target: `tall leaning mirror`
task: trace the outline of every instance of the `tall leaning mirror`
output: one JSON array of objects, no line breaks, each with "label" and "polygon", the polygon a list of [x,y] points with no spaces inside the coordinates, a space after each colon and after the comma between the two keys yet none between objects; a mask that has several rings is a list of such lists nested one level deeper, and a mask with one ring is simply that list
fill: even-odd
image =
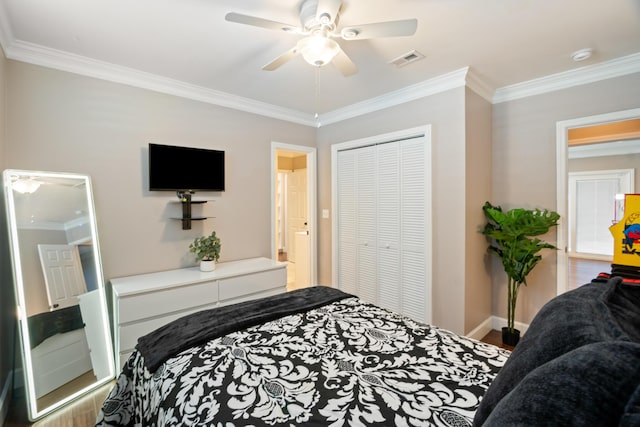
[{"label": "tall leaning mirror", "polygon": [[7,170],[3,173],[9,229],[25,386],[29,419],[35,420],[109,381],[115,377],[113,356],[90,178],[85,175],[14,170]]}]

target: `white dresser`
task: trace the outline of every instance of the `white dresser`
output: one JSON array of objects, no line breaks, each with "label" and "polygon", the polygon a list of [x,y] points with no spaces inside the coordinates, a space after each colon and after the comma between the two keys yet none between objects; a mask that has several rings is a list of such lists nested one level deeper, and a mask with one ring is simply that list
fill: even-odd
[{"label": "white dresser", "polygon": [[114,342],[117,367],[122,367],[137,343],[138,338],[180,317],[202,310],[286,292],[286,264],[262,257],[243,260],[219,263],[213,272],[201,272],[198,267],[189,268],[111,279],[114,329]]}]

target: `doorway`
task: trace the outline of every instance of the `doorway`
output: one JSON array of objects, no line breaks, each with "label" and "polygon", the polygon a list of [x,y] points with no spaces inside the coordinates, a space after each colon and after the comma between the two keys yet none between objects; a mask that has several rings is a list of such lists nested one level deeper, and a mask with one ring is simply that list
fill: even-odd
[{"label": "doorway", "polygon": [[[561,294],[569,290],[568,282],[569,272],[569,229],[570,225],[568,220],[569,210],[569,147],[570,133],[591,128],[601,127],[605,129],[610,125],[630,121],[635,121],[640,118],[640,108],[557,122],[556,127],[557,188],[557,211],[562,218],[557,229],[557,245],[559,249],[557,256],[557,295]],[[585,150],[598,150],[605,147],[606,143],[613,141],[624,141],[617,149],[616,155],[622,155],[627,157],[640,154],[640,134],[629,132],[625,136],[612,134],[602,136],[586,141]],[[615,205],[611,203],[612,214]]]},{"label": "doorway", "polygon": [[316,258],[315,254],[316,238],[316,165],[315,148],[273,142],[272,147],[272,210],[273,215],[272,226],[272,258],[278,261],[287,263],[287,290],[292,290],[307,287],[316,283]]}]

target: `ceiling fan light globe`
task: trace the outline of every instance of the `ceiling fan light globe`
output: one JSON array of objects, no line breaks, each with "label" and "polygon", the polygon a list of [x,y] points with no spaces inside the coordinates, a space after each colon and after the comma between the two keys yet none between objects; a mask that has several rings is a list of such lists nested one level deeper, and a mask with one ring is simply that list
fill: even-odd
[{"label": "ceiling fan light globe", "polygon": [[41,184],[37,181],[33,180],[21,179],[17,179],[12,185],[13,190],[19,193],[24,194],[31,194],[38,190]]},{"label": "ceiling fan light globe", "polygon": [[319,67],[330,63],[340,50],[338,43],[331,39],[318,35],[315,36],[307,37],[299,41],[297,48],[302,55],[306,62],[314,66],[318,66]]}]

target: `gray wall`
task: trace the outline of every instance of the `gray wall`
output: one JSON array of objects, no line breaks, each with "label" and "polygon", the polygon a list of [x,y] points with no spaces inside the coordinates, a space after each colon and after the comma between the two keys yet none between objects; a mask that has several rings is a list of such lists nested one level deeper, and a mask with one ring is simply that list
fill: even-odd
[{"label": "gray wall", "polygon": [[[434,323],[457,332],[464,333],[492,314],[505,317],[505,276],[496,260],[486,259],[486,243],[478,233],[485,220],[479,210],[485,199],[508,208],[517,206],[555,208],[556,171],[555,160],[555,126],[557,121],[638,107],[640,98],[640,74],[493,105],[464,87],[316,129],[198,102],[13,61],[2,60],[0,74],[4,83],[0,140],[2,168],[28,169],[85,173],[92,176],[105,277],[109,278],[193,265],[187,247],[194,237],[215,229],[223,239],[222,260],[270,255],[270,141],[318,147],[318,210],[331,209],[331,144],[342,142],[428,124],[432,125]],[[228,166],[226,193],[198,195],[216,200],[202,207],[216,218],[196,225],[192,231],[181,231],[179,222],[168,219],[180,212],[173,194],[146,191],[146,148],[148,141],[227,150]],[[549,251],[530,278],[530,287],[522,291],[516,319],[528,323],[539,308],[556,294],[555,254]],[[318,253],[319,284],[331,284],[331,218],[319,220]],[[12,317],[7,315],[0,338],[3,344],[11,341]],[[3,350],[0,362],[6,364],[6,354]],[[1,289],[8,293],[6,278]],[[13,313],[9,305],[1,313]],[[550,233],[549,240],[555,242],[555,233]]]},{"label": "gray wall", "polygon": [[468,333],[487,319],[491,312],[491,302],[492,288],[490,260],[486,251],[487,241],[480,231],[486,221],[482,207],[485,202],[492,199],[492,173],[491,142],[492,132],[491,123],[492,105],[472,91],[467,88],[466,95],[466,119],[465,182],[466,188],[464,240],[465,260],[464,332]]},{"label": "gray wall", "polygon": [[[195,265],[187,246],[194,238],[215,229],[222,241],[221,261],[271,255],[270,147],[272,141],[309,146],[315,146],[315,129],[282,121],[145,90],[14,61],[8,61],[6,104],[12,107],[6,111],[6,168],[83,173],[91,175],[104,273],[107,279],[128,275]],[[226,193],[197,193],[194,198],[215,199],[211,203],[195,207],[216,218],[194,223],[192,230],[182,230],[180,221],[169,219],[182,213],[175,192],[148,192],[147,187],[147,146],[149,142],[226,150]]]},{"label": "gray wall", "polygon": [[[548,93],[493,105],[493,202],[506,209],[519,207],[556,209],[556,122],[640,107],[640,73]],[[528,280],[529,285],[520,291],[515,320],[529,323],[540,308],[556,294],[556,254],[552,251],[544,251],[542,263],[533,270]],[[506,278],[498,261],[494,259],[492,263],[493,271],[493,314],[506,318]],[[556,243],[556,231],[542,237],[552,243]]]}]

